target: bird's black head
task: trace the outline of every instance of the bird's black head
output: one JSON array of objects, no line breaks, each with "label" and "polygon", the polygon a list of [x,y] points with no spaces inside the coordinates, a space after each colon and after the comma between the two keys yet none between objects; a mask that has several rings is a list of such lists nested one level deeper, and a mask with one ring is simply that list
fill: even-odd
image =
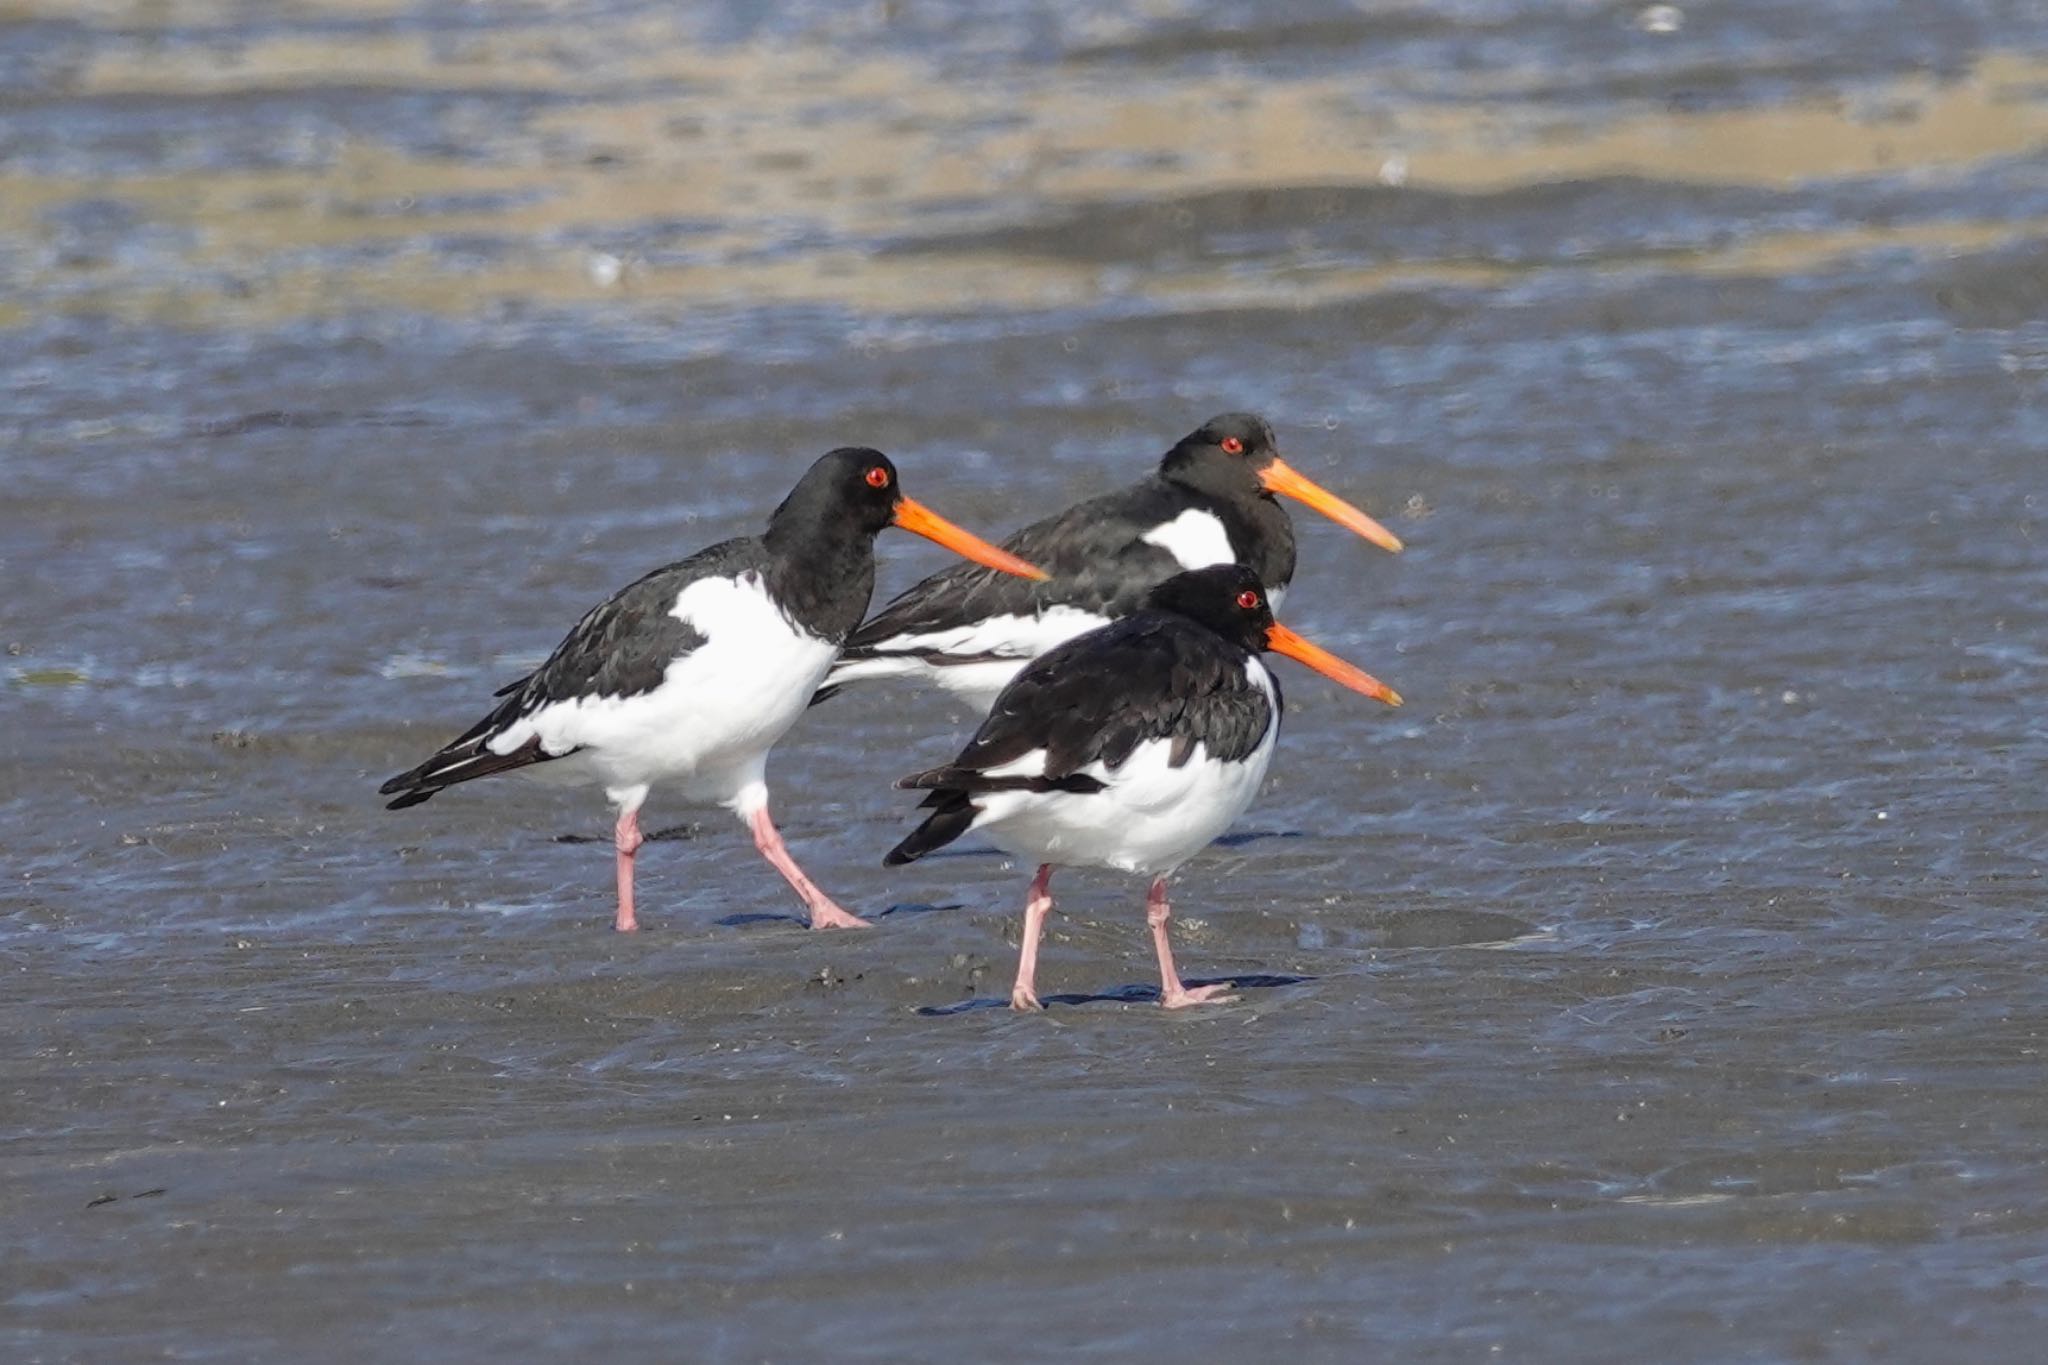
[{"label": "bird's black head", "polygon": [[895,465],[885,454],[871,448],[845,447],[828,452],[814,463],[770,517],[769,536],[776,537],[778,533],[811,536],[842,530],[871,537],[893,523],[901,497]]},{"label": "bird's black head", "polygon": [[1239,564],[1212,566],[1175,575],[1152,588],[1145,601],[1148,608],[1173,612],[1191,619],[1224,638],[1254,652],[1266,649],[1267,634],[1275,623],[1265,587],[1253,571]]},{"label": "bird's black head", "polygon": [[1380,547],[1396,553],[1402,549],[1401,541],[1376,520],[1294,470],[1280,456],[1271,426],[1254,414],[1234,413],[1216,416],[1178,443],[1163,459],[1159,470],[1164,478],[1220,498],[1237,500],[1256,495],[1271,501],[1281,494],[1299,501]]},{"label": "bird's black head", "polygon": [[1188,617],[1228,641],[1254,653],[1273,651],[1297,660],[1349,688],[1392,705],[1401,705],[1400,695],[1370,675],[1331,654],[1275,620],[1265,588],[1255,573],[1240,565],[1221,565],[1185,572],[1168,579],[1151,589],[1146,606]]},{"label": "bird's black head", "polygon": [[1264,419],[1250,413],[1226,413],[1212,418],[1179,441],[1162,460],[1160,468],[1164,477],[1220,496],[1241,497],[1262,492],[1261,471],[1278,459],[1277,441],[1271,427]]},{"label": "bird's black head", "polygon": [[869,447],[842,447],[822,456],[770,516],[765,541],[772,549],[787,553],[816,553],[823,547],[847,544],[849,538],[864,538],[868,545],[860,553],[869,554],[874,536],[891,525],[914,532],[985,566],[1024,577],[1042,580],[1046,575],[1028,563],[958,527],[901,492],[896,467],[886,455]]}]

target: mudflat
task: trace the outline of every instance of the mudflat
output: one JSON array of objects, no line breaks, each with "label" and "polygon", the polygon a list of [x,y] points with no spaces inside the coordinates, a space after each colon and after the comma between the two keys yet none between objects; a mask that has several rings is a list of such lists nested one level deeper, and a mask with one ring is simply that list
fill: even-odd
[{"label": "mudflat", "polygon": [[[27,1],[0,14],[0,646],[0,971],[0,1353],[13,1360],[1220,1358],[1266,1349],[1333,1361],[2031,1360],[2048,1312],[2044,921],[2048,860],[2048,23],[2013,6],[1931,3],[1909,24],[1856,4],[1583,9],[1509,0],[1452,16],[1310,4],[1264,18],[1206,2],[1119,20],[1077,3],[995,20],[968,6],[566,9],[328,0],[265,11],[202,1],[150,11]],[[975,720],[939,697],[869,687],[814,709],[770,760],[779,818],[796,856],[875,931],[813,935],[730,815],[649,804],[638,936],[613,935],[602,803],[502,780],[387,814],[374,786],[459,729],[612,587],[760,519],[812,457],[847,441],[889,450],[911,493],[992,534],[1137,476],[1196,421],[1230,407],[1267,413],[1291,464],[1388,521],[1410,548],[1391,558],[1305,513],[1288,620],[1403,692],[1392,713],[1279,661],[1289,705],[1274,776],[1244,825],[1178,880],[1177,951],[1191,979],[1241,978],[1240,1003],[1170,1015],[1153,1007],[1140,886],[1063,876],[1034,1018],[1003,1010],[1027,871],[975,847],[885,872],[915,800],[889,781],[948,756]],[[943,551],[885,535],[883,594],[944,563]]]}]

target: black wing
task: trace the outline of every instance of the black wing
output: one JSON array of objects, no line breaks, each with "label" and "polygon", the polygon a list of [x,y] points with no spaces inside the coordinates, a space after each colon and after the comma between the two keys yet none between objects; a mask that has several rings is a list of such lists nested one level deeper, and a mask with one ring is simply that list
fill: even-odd
[{"label": "black wing", "polygon": [[1042,780],[1062,783],[1098,761],[1114,770],[1142,743],[1156,739],[1173,739],[1172,765],[1181,766],[1199,742],[1214,759],[1238,759],[1255,750],[1269,727],[1273,712],[1265,692],[1247,677],[1246,664],[1253,656],[1182,616],[1148,611],[1129,616],[1066,642],[1032,663],[1002,691],[975,735],[950,765],[903,781],[899,786],[924,788],[964,783],[977,790],[998,790],[1008,779],[987,777],[985,770],[1010,764],[1037,749],[1047,750]]},{"label": "black wing", "polygon": [[1172,492],[1155,478],[1081,503],[1021,530],[1003,542],[1003,547],[1048,572],[1050,579],[1039,583],[963,561],[926,578],[890,601],[851,635],[842,653],[849,659],[871,657],[890,639],[948,629],[993,616],[1034,614],[1053,604],[1070,604],[1115,615],[1134,608],[1146,589],[1181,568],[1169,551],[1140,537],[1177,514]]},{"label": "black wing", "polygon": [[[1150,611],[1128,616],[1062,644],[1034,661],[1004,689],[974,737],[951,763],[899,780],[897,787],[929,791],[921,806],[933,813],[884,858],[890,864],[907,863],[965,833],[975,819],[974,794],[1003,791],[1095,793],[1107,784],[1084,770],[1099,761],[1112,775],[1144,741],[1171,739],[1170,764],[1185,765],[1199,742],[1211,758],[1235,760],[1254,752],[1276,719],[1277,681],[1271,698],[1247,676],[1246,665],[1255,657],[1181,616]],[[1043,748],[1046,757],[1038,772],[990,773]]]},{"label": "black wing", "polygon": [[759,566],[763,556],[758,540],[743,538],[714,545],[689,558],[651,572],[587,612],[536,671],[494,693],[502,700],[491,712],[420,765],[381,784],[379,794],[398,796],[388,807],[395,810],[422,802],[449,785],[565,756],[542,749],[537,738],[506,755],[490,751],[489,743],[517,722],[548,705],[582,697],[637,696],[658,687],[670,665],[706,643],[700,632],[671,614],[678,595],[692,583],[706,577],[736,574]]}]

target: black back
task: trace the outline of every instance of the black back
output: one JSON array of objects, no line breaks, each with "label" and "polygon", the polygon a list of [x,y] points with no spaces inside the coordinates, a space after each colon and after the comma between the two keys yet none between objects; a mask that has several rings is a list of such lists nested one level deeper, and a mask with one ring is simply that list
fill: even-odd
[{"label": "black back", "polygon": [[[911,586],[852,634],[844,650],[847,658],[871,657],[891,637],[942,630],[993,616],[1032,616],[1054,605],[1071,605],[1114,618],[1139,608],[1148,589],[1182,569],[1172,553],[1141,538],[1191,508],[1209,512],[1219,519],[1238,558],[1268,584],[1285,588],[1296,567],[1296,544],[1289,515],[1261,485],[1257,473],[1277,455],[1270,425],[1252,414],[1224,414],[1209,421],[1172,447],[1154,474],[1126,488],[1085,501],[1014,533],[1002,547],[1047,571],[1049,580],[1037,583],[966,563],[953,565]],[[1222,443],[1235,438],[1243,451],[1229,453]]]}]

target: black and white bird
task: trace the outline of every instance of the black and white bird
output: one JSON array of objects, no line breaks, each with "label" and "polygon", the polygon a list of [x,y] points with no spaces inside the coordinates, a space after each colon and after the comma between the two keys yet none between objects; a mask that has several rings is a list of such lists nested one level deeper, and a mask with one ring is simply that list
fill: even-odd
[{"label": "black and white bird", "polygon": [[1270,763],[1281,719],[1280,685],[1260,656],[1266,649],[1284,654],[1367,696],[1399,706],[1395,691],[1274,621],[1268,593],[1250,569],[1228,564],[1180,574],[1150,590],[1142,610],[1059,645],[1024,668],[1002,692],[974,737],[951,763],[900,780],[898,787],[927,790],[925,821],[884,857],[888,865],[906,864],[974,830],[1011,855],[1040,864],[1029,890],[1012,1008],[1037,1009],[1036,962],[1055,867],[1100,867],[1149,876],[1148,915],[1161,977],[1161,1004],[1174,1009],[1217,998],[1224,986],[1185,987],[1175,969],[1167,934],[1169,875],[1224,832],[1250,804]]},{"label": "black and white bird", "polygon": [[820,702],[848,684],[872,679],[907,678],[938,684],[984,710],[1027,662],[1066,640],[1137,609],[1149,589],[1176,573],[1217,564],[1242,563],[1258,574],[1277,607],[1293,577],[1297,558],[1293,526],[1274,495],[1293,497],[1388,551],[1400,551],[1402,542],[1378,522],[1295,471],[1280,458],[1271,426],[1255,414],[1232,413],[1213,417],[1166,452],[1154,474],[1130,487],[1085,501],[1018,531],[1003,547],[1048,571],[1043,583],[1014,580],[969,566],[956,566],[926,578],[894,599],[853,633],[818,698]]},{"label": "black and white bird", "polygon": [[380,786],[392,810],[413,806],[458,783],[510,770],[561,783],[599,786],[616,809],[617,929],[634,930],[633,858],[643,839],[636,816],[653,787],[671,784],[692,801],[725,804],[750,825],[757,847],[803,899],[813,928],[865,925],[817,888],[791,858],[769,815],[764,763],[769,750],[795,722],[871,600],[876,535],[890,524],[914,532],[1003,573],[1038,577],[1032,565],[975,537],[901,494],[893,462],[872,448],[840,448],[820,458],[770,516],[764,535],[725,541],[644,576],[586,614],[539,669],[497,692],[502,701],[476,724],[424,762]]}]

